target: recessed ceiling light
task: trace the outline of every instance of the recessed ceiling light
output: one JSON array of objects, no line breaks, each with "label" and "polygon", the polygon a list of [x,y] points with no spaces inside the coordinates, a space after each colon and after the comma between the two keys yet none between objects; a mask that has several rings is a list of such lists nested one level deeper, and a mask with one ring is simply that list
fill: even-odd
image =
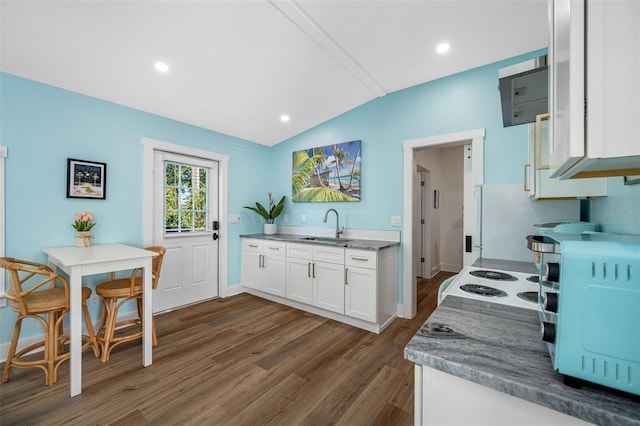
[{"label": "recessed ceiling light", "polygon": [[439,54],[443,54],[450,50],[450,45],[447,43],[442,43],[437,46],[436,50]]},{"label": "recessed ceiling light", "polygon": [[154,65],[156,70],[159,72],[163,73],[167,73],[169,69],[169,67],[166,63],[162,62],[156,62]]},{"label": "recessed ceiling light", "polygon": [[281,121],[284,122],[288,122],[290,119],[291,118],[287,115],[282,115],[280,118]]}]

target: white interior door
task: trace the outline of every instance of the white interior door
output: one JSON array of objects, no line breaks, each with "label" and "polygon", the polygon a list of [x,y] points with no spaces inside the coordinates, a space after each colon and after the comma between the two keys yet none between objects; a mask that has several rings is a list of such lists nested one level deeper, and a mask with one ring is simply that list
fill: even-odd
[{"label": "white interior door", "polygon": [[218,231],[219,225],[218,162],[199,158],[158,151],[154,151],[153,244],[165,246],[167,250],[164,259],[161,276],[158,287],[153,296],[153,312],[159,312],[183,306],[218,296],[218,276],[219,248]]},{"label": "white interior door", "polygon": [[421,252],[420,263],[420,277],[425,278],[431,278],[430,237],[430,222],[429,218],[430,204],[430,193],[431,191],[430,176],[428,172],[420,172],[421,182],[421,198],[420,237]]}]

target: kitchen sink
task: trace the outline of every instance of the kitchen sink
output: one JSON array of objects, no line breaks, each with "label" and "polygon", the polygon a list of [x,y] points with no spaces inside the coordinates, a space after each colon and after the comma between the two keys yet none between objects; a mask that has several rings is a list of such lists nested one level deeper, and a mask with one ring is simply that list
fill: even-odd
[{"label": "kitchen sink", "polygon": [[346,243],[352,240],[348,239],[346,239],[331,237],[305,237],[301,239],[307,241],[311,241],[323,243],[333,243],[331,244]]}]

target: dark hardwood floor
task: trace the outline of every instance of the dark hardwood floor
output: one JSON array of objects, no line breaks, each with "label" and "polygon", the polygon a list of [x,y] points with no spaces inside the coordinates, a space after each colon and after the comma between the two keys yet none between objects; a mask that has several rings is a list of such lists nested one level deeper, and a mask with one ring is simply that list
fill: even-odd
[{"label": "dark hardwood floor", "polygon": [[440,273],[434,279],[418,281],[418,315],[410,320],[398,318],[379,335],[245,294],[223,299],[217,299],[156,316],[159,344],[154,350],[153,365],[147,368],[141,366],[140,342],[131,342],[115,349],[109,361],[103,364],[88,351],[83,354],[83,394],[74,398],[69,397],[69,367],[67,362],[60,367],[57,384],[45,387],[43,374],[37,369],[12,369],[10,381],[0,385],[0,424],[5,425],[154,425],[202,424],[211,425],[334,425],[411,425],[413,421],[413,364],[403,358],[403,348],[435,308],[438,286],[451,273]]}]

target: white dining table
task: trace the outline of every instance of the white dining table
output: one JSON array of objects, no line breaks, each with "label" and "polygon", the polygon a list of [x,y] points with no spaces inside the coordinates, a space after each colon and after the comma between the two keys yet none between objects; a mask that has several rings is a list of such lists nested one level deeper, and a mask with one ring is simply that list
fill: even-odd
[{"label": "white dining table", "polygon": [[145,367],[152,364],[152,275],[151,271],[152,259],[157,253],[128,245],[120,244],[97,244],[90,247],[78,247],[70,246],[43,248],[44,253],[48,255],[48,262],[51,267],[56,267],[69,275],[70,299],[70,391],[71,397],[79,395],[82,391],[82,280],[84,276],[143,267],[143,293],[142,314],[143,318],[142,363]]}]

